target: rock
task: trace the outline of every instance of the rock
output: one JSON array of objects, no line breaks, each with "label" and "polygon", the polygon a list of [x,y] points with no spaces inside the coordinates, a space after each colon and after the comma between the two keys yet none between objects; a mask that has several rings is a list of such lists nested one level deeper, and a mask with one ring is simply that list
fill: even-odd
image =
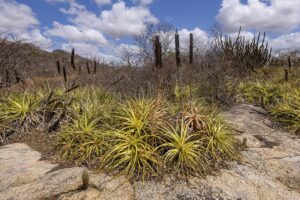
[{"label": "rock", "polygon": [[80,189],[82,185],[82,174],[85,169],[82,167],[67,168],[54,171],[57,166],[45,161],[40,161],[41,155],[24,144],[13,144],[5,146],[0,149],[0,199],[20,200],[45,199],[70,199],[74,200],[81,199],[93,200],[99,199],[108,200],[112,199],[117,200],[128,200],[133,198],[133,190],[130,184],[123,178],[111,179],[110,177],[103,174],[91,174],[91,182],[103,189],[100,191],[90,186],[85,192]]}]

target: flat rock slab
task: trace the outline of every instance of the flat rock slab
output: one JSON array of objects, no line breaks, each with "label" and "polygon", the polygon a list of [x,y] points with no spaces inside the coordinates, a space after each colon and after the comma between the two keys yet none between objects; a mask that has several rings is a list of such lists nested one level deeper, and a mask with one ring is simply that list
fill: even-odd
[{"label": "flat rock slab", "polygon": [[208,176],[204,179],[198,178],[191,178],[188,183],[176,180],[169,177],[164,178],[160,183],[149,181],[143,183],[138,181],[135,186],[136,190],[136,198],[140,200],[185,199],[201,200],[202,199],[225,199],[258,200],[293,200],[300,199],[300,138],[288,133],[271,128],[271,122],[267,119],[265,111],[259,108],[249,105],[237,105],[227,112],[223,113],[224,117],[233,129],[237,130],[236,137],[242,141],[247,137],[247,150],[243,152],[244,164],[232,163],[229,170],[222,170],[219,176]]},{"label": "flat rock slab", "polygon": [[0,149],[0,200],[29,200],[42,199],[87,200],[94,200],[98,199],[109,200],[129,200],[133,198],[133,190],[130,184],[123,178],[113,179],[103,174],[93,174],[89,171],[90,177],[90,182],[99,187],[98,189],[91,187],[86,190],[79,189],[82,185],[81,175],[86,168],[78,167],[56,170],[54,169],[58,166],[45,161],[40,161],[41,155],[39,152],[33,150],[25,144],[20,144],[17,143],[5,146]]}]

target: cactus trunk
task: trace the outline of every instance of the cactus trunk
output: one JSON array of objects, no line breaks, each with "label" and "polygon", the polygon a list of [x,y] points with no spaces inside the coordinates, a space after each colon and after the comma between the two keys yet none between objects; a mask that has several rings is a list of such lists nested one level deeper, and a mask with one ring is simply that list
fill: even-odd
[{"label": "cactus trunk", "polygon": [[176,58],[176,64],[179,68],[181,66],[180,51],[180,46],[179,35],[177,31],[176,30],[175,39],[175,44]]}]

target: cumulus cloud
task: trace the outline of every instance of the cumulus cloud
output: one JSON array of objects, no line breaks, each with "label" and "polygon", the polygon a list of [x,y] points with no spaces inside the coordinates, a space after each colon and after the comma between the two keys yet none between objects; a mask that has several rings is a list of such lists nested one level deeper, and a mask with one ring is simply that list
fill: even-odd
[{"label": "cumulus cloud", "polygon": [[221,26],[224,31],[229,32],[233,32],[238,30],[240,26],[244,29],[253,29],[257,31],[264,31],[278,33],[287,33],[298,28],[300,25],[300,14],[299,10],[300,6],[300,1],[298,0],[256,0],[248,0],[245,4],[238,0],[223,0],[219,13],[216,18],[218,22]]},{"label": "cumulus cloud", "polygon": [[74,0],[48,0],[46,1],[53,4],[56,3],[71,3],[76,1]]},{"label": "cumulus cloud", "polygon": [[[241,31],[240,34],[240,36],[245,38],[246,42],[247,40],[251,40],[255,37],[253,36],[257,36],[257,35],[251,32],[247,31]],[[239,33],[237,32],[233,32],[235,33],[231,33],[227,35],[233,39],[236,39],[237,38]]]},{"label": "cumulus cloud", "polygon": [[58,22],[54,21],[56,22],[53,22],[53,28],[47,31],[46,32],[47,35],[60,37],[66,39],[71,42],[86,42],[95,43],[103,45],[107,44],[108,42],[102,33],[94,29],[90,29],[88,28],[82,29],[78,27],[71,25],[63,25]]},{"label": "cumulus cloud", "polygon": [[50,50],[52,43],[51,39],[48,38],[43,35],[39,29],[35,29],[21,33],[17,35],[18,39],[20,39],[26,42],[31,43],[40,47],[46,50]]},{"label": "cumulus cloud", "polygon": [[13,0],[0,0],[0,33],[3,33],[8,39],[15,40],[15,39],[19,40],[23,40],[34,44],[48,50],[51,47],[52,43],[50,39],[45,37],[38,28],[39,22],[35,15],[30,7],[24,4],[19,3]]},{"label": "cumulus cloud", "polygon": [[76,48],[79,54],[85,56],[94,56],[99,55],[103,56],[108,60],[115,60],[119,50],[123,46],[114,45],[114,41],[115,41],[124,37],[133,36],[138,34],[145,28],[147,23],[158,23],[159,21],[150,11],[146,6],[153,2],[153,0],[140,0],[136,1],[137,5],[127,7],[125,1],[119,1],[114,3],[110,0],[93,0],[100,6],[106,4],[113,4],[110,9],[102,10],[99,14],[88,9],[86,6],[79,3],[75,0],[46,0],[50,3],[68,3],[68,6],[60,8],[60,11],[68,16],[69,24],[63,24],[59,22],[53,22],[53,26],[46,31],[47,36],[64,38],[65,42],[60,46],[65,50]]},{"label": "cumulus cloud", "polygon": [[100,6],[103,5],[107,4],[111,4],[113,2],[110,0],[94,0],[96,4]]},{"label": "cumulus cloud", "polygon": [[293,33],[285,34],[278,37],[274,39],[268,39],[270,46],[273,48],[274,52],[279,52],[283,50],[292,51],[296,50],[300,50],[300,32],[295,32]]},{"label": "cumulus cloud", "polygon": [[94,13],[88,10],[84,7],[76,3],[70,4],[70,9],[61,9],[62,12],[69,14],[73,16],[71,22],[76,25],[81,27],[85,27],[95,29],[105,34],[107,34],[115,38],[117,38],[136,35],[144,28],[146,23],[157,23],[158,19],[154,17],[151,13],[148,8],[139,6],[127,7],[124,1],[120,1],[113,4],[111,10],[105,10],[101,12],[100,16],[98,16]]},{"label": "cumulus cloud", "polygon": [[21,4],[14,1],[8,0],[0,0],[0,32],[22,32],[39,24],[39,22],[36,18],[30,7],[24,4]]},{"label": "cumulus cloud", "polygon": [[[196,28],[192,30],[185,29],[181,29],[183,30],[178,31],[179,36],[180,34],[180,39],[181,47],[182,49],[187,50],[189,46],[189,42],[190,34],[191,32],[193,35],[195,48],[202,47],[206,46],[211,39],[208,34],[208,33],[204,31],[199,28]],[[175,48],[174,45],[173,43],[173,48]]]},{"label": "cumulus cloud", "polygon": [[71,43],[66,43],[62,44],[61,48],[66,51],[69,52],[71,52],[72,48],[75,48],[76,50],[76,54],[93,59],[95,58],[99,58],[103,60],[103,61],[107,63],[112,62],[116,62],[118,59],[113,52],[111,53],[104,53],[102,49],[98,46],[94,44],[87,43],[81,42],[69,42]]},{"label": "cumulus cloud", "polygon": [[133,0],[133,2],[138,4],[146,6],[147,5],[151,4],[153,1],[154,0]]}]

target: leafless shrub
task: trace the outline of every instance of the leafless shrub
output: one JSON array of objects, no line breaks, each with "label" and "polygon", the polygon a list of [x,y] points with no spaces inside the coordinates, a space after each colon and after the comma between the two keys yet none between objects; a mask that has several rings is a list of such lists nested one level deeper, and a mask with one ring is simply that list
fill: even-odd
[{"label": "leafless shrub", "polygon": [[31,64],[30,59],[30,55],[35,48],[33,45],[25,43],[21,40],[13,41],[9,40],[5,37],[1,37],[1,34],[0,37],[0,88],[3,87],[7,87],[13,84],[24,80],[24,78],[26,75],[24,68]]},{"label": "leafless shrub", "polygon": [[170,24],[161,22],[162,23],[156,24],[148,24],[146,28],[145,29],[141,31],[141,33],[134,38],[136,46],[138,47],[139,51],[139,57],[145,62],[151,62],[155,59],[154,58],[153,40],[155,36],[159,36],[160,38],[161,47],[162,51],[162,54],[165,55],[170,51],[171,44],[173,43],[175,30],[174,26]]}]

